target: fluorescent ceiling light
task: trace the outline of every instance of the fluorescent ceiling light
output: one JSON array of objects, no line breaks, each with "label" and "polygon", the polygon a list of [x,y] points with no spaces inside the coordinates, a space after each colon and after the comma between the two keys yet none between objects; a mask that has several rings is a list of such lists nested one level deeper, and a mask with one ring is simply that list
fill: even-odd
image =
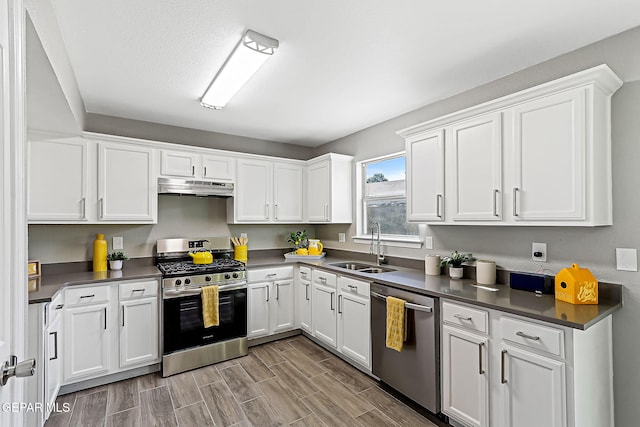
[{"label": "fluorescent ceiling light", "polygon": [[247,30],[217,74],[201,99],[201,105],[208,108],[219,109],[223,108],[229,101],[255,73],[274,52],[279,45],[278,40],[260,34],[251,30]]}]

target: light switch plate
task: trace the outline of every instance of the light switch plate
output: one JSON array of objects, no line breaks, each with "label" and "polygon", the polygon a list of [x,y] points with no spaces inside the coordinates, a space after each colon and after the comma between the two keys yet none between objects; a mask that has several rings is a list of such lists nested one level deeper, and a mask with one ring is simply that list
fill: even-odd
[{"label": "light switch plate", "polygon": [[433,240],[432,236],[426,236],[425,239],[425,249],[433,249]]},{"label": "light switch plate", "polygon": [[617,270],[624,271],[631,271],[636,272],[638,271],[637,260],[637,250],[633,248],[616,248],[616,258]]},{"label": "light switch plate", "polygon": [[113,250],[122,250],[123,248],[123,237],[113,237],[112,242],[112,246]]},{"label": "light switch plate", "polygon": [[340,233],[339,234],[339,243],[345,243],[346,241],[346,234],[342,232]]}]

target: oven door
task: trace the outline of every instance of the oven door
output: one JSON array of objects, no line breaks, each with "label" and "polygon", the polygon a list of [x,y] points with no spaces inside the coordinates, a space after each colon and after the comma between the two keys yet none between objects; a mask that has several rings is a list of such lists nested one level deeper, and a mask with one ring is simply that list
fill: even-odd
[{"label": "oven door", "polygon": [[247,337],[247,288],[238,289],[219,291],[219,325],[208,328],[204,328],[202,312],[202,301],[200,293],[163,299],[164,320],[163,345],[163,355],[185,349],[241,337]]}]

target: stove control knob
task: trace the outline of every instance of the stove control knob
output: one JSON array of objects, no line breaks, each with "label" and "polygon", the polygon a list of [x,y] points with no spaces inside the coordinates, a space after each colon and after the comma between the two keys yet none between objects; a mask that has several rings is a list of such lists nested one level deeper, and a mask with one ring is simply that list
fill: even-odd
[{"label": "stove control knob", "polygon": [[186,280],[185,278],[185,285],[190,284],[191,282],[191,280],[187,278]]},{"label": "stove control knob", "polygon": [[224,275],[224,278],[228,280],[228,278],[229,280],[231,276],[227,273],[227,274]]},{"label": "stove control knob", "polygon": [[238,278],[238,273],[233,273],[233,278]]},{"label": "stove control knob", "polygon": [[210,276],[206,276],[205,278],[205,282],[206,281],[208,282],[212,280]]},{"label": "stove control knob", "polygon": [[178,278],[175,282],[176,287],[177,286],[180,286],[182,283],[183,282],[179,279]]}]

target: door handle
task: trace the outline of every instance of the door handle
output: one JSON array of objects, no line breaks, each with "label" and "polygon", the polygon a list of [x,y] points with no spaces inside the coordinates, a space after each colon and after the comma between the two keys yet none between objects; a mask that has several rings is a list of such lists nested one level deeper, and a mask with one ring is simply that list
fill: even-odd
[{"label": "door handle", "polygon": [[507,381],[505,377],[505,356],[507,353],[507,351],[506,350],[502,350],[501,355],[501,383],[503,384],[507,383]]},{"label": "door handle", "polygon": [[267,293],[266,299],[267,303],[270,299],[270,289],[269,285],[266,285],[266,289]]},{"label": "door handle", "polygon": [[205,165],[203,168],[203,177],[207,177],[207,169]]},{"label": "door handle", "polygon": [[495,189],[493,195],[493,215],[497,217],[498,216],[497,203],[498,196],[499,192],[499,190]]},{"label": "door handle", "polygon": [[17,361],[17,356],[11,355],[8,361],[3,362],[0,368],[1,377],[0,378],[0,386],[4,386],[11,377],[23,377],[32,376],[35,372],[36,360],[32,358],[23,361],[19,363]]},{"label": "door handle", "polygon": [[277,283],[275,283],[276,289],[276,300],[279,300],[279,286],[281,286]]},{"label": "door handle", "polygon": [[338,313],[341,314],[342,314],[341,304],[343,295],[339,295],[338,298]]},{"label": "door handle", "polygon": [[466,321],[470,321],[473,319],[470,317],[465,317],[457,313],[452,316],[457,319]]},{"label": "door handle", "polygon": [[195,176],[195,167],[196,166],[192,165],[192,176]]},{"label": "door handle", "polygon": [[104,330],[107,330],[107,309],[105,306],[104,311]]},{"label": "door handle", "polygon": [[100,219],[103,219],[104,217],[104,199],[102,198],[101,197],[99,201],[100,205]]},{"label": "door handle", "polygon": [[[405,309],[410,309],[418,311],[426,312],[430,313],[433,312],[433,308],[431,307],[426,306],[407,302],[405,302]],[[376,298],[386,301],[387,297],[384,295],[372,291],[371,290],[370,295]]]},{"label": "door handle", "polygon": [[519,192],[519,188],[515,187],[517,188],[513,188],[513,216],[518,216],[517,203],[517,196]]},{"label": "door handle", "polygon": [[125,324],[125,308],[126,307],[122,306],[122,325],[124,328]]},{"label": "door handle", "polygon": [[335,292],[331,292],[330,295],[330,308],[333,312],[335,310],[334,303],[334,296]]},{"label": "door handle", "polygon": [[442,218],[441,208],[441,204],[443,196],[440,194],[439,193],[436,197],[436,214],[438,218]]},{"label": "door handle", "polygon": [[58,331],[54,331],[49,333],[50,336],[54,335],[55,340],[54,343],[54,356],[49,358],[49,360],[56,360],[58,357]]},{"label": "door handle", "polygon": [[480,343],[478,344],[479,358],[479,374],[481,375],[485,373],[485,372],[483,368],[483,349],[484,343]]},{"label": "door handle", "polygon": [[278,220],[278,205],[276,204],[274,204],[274,219]]},{"label": "door handle", "polygon": [[309,285],[307,282],[305,285],[305,296],[307,301],[311,300],[309,298],[308,292],[309,286]]},{"label": "door handle", "polygon": [[86,199],[84,196],[81,200],[82,212],[82,219],[87,219],[86,214]]},{"label": "door handle", "polygon": [[535,341],[539,341],[541,337],[537,336],[533,336],[523,333],[525,332],[519,331],[516,334],[516,335],[526,339],[534,340]]}]

